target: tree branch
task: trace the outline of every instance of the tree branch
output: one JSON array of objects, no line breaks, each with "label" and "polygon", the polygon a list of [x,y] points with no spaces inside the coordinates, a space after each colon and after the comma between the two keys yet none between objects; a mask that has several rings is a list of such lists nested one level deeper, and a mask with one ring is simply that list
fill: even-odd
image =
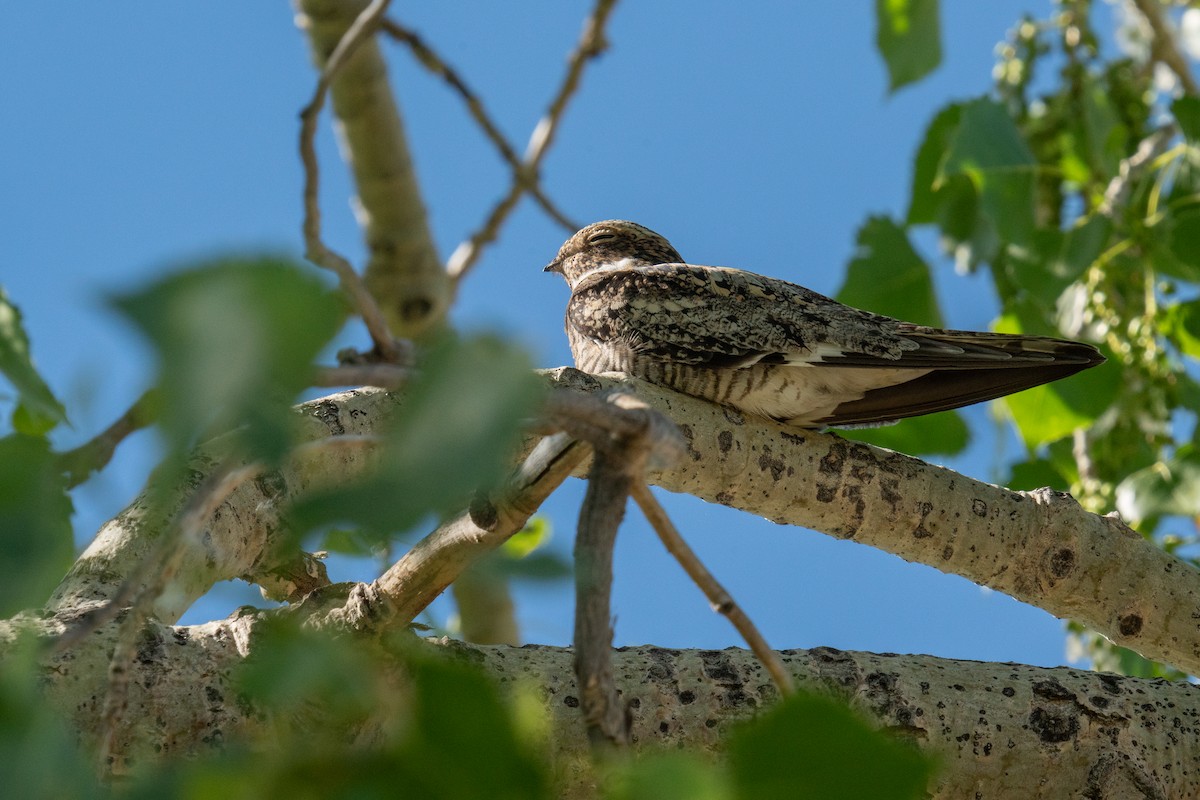
[{"label": "tree branch", "polygon": [[1070,496],[1044,489],[1029,493],[1008,491],[900,454],[823,433],[790,429],[620,375],[592,376],[566,367],[548,374],[551,385],[596,395],[614,391],[633,393],[677,423],[690,444],[683,464],[650,472],[655,484],[785,523],[860,542],[996,589],[1062,618],[1075,619],[1151,659],[1166,662],[1192,674],[1200,673],[1200,571],[1141,538],[1114,515],[1098,516],[1084,511]]},{"label": "tree branch", "polygon": [[1134,4],[1145,19],[1152,31],[1151,48],[1151,56],[1153,60],[1162,63],[1174,72],[1183,87],[1186,94],[1194,97],[1200,95],[1200,89],[1193,78],[1186,59],[1178,48],[1173,32],[1163,16],[1160,0],[1133,0]]},{"label": "tree branch", "polygon": [[67,478],[66,488],[73,488],[84,482],[92,475],[107,466],[118,446],[127,436],[154,423],[157,418],[158,392],[153,389],[147,391],[105,430],[89,441],[59,455],[58,461]]},{"label": "tree branch", "polygon": [[791,677],[778,657],[770,648],[762,634],[728,592],[713,576],[679,533],[645,482],[636,482],[632,490],[633,497],[668,551],[703,592],[715,611],[727,617],[751,650],[767,670],[780,694],[786,696],[794,693],[795,687]]},{"label": "tree branch", "polygon": [[422,66],[432,73],[442,78],[465,102],[469,112],[486,136],[494,145],[504,161],[512,168],[514,185],[518,185],[532,196],[549,216],[570,232],[578,230],[581,226],[562,213],[547,196],[534,175],[530,174],[512,146],[489,115],[480,99],[467,85],[458,73],[443,59],[414,31],[389,18],[384,18],[380,24],[381,29],[394,39],[407,45]]},{"label": "tree branch", "polygon": [[[1185,746],[1200,715],[1200,695],[1192,685],[1072,670],[950,660],[918,655],[879,655],[821,648],[778,653],[802,688],[844,699],[875,724],[937,759],[941,767],[929,784],[930,797],[948,800],[983,794],[990,797],[1193,797],[1200,793],[1200,748]],[[254,655],[255,631],[270,613],[247,613],[199,626],[172,627],[150,620],[141,635],[139,654],[130,664],[127,719],[148,722],[122,726],[114,740],[114,751],[180,756],[202,755],[280,723],[249,704],[234,682],[240,664]],[[758,660],[745,650],[672,650],[648,646],[622,649],[612,655],[616,685],[630,708],[634,746],[647,752],[681,749],[711,755],[718,752],[729,728],[759,713],[776,695]],[[571,650],[551,647],[476,647],[442,639],[423,644],[476,663],[509,690],[534,686],[548,716],[548,757],[567,784],[560,791],[578,793],[597,779],[584,768],[589,745],[579,719],[579,691],[571,675]],[[86,744],[97,740],[106,664],[118,627],[111,623],[70,653],[54,656],[46,665],[43,689],[47,702],[70,718]],[[54,619],[28,617],[0,625],[0,659],[20,632],[52,636],[61,623]],[[368,730],[395,720],[369,719],[361,723]]]},{"label": "tree branch", "polygon": [[[324,71],[344,39],[348,51],[343,64],[333,63],[335,73],[326,81],[358,191],[358,211],[370,253],[365,280],[371,294],[381,303],[391,329],[409,338],[441,325],[450,301],[451,285],[436,253],[409,153],[400,114],[387,78],[386,66],[375,40],[363,37],[349,53],[356,22],[361,20],[363,35],[372,32],[387,3],[377,0],[370,6],[363,0],[297,0],[298,23],[309,35],[315,61]],[[326,255],[318,248],[314,254],[322,259]],[[315,204],[315,182],[311,192]]]},{"label": "tree branch", "polygon": [[604,37],[604,28],[617,0],[598,0],[586,23],[580,41],[570,57],[566,74],[546,114],[534,128],[519,173],[526,177],[514,181],[507,194],[495,205],[482,226],[456,249],[447,263],[447,271],[455,283],[459,282],[475,263],[486,245],[495,240],[500,227],[516,205],[528,185],[535,183],[541,163],[553,142],[560,121],[570,100],[579,88],[584,69],[589,61],[599,56],[608,45]]}]

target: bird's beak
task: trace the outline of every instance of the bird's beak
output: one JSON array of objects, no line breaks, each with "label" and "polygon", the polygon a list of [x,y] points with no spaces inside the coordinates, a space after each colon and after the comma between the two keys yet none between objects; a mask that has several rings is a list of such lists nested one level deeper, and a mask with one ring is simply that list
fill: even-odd
[{"label": "bird's beak", "polygon": [[555,272],[562,273],[562,258],[557,258],[543,268],[543,272]]}]

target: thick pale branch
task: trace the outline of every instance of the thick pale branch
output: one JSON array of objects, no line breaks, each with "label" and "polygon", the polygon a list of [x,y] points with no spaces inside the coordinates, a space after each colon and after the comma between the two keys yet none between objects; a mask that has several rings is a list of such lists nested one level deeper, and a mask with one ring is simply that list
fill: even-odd
[{"label": "thick pale branch", "polygon": [[689,457],[681,464],[649,475],[655,484],[772,519],[867,544],[999,590],[1060,617],[1078,620],[1123,646],[1194,674],[1200,673],[1200,572],[1151,544],[1114,517],[1086,513],[1070,496],[1048,490],[1015,492],[980,482],[904,455],[822,433],[790,429],[623,376],[592,376],[565,368],[550,374],[551,384],[588,393],[621,391],[633,393],[675,421],[689,440]]},{"label": "thick pale branch", "polygon": [[[948,660],[924,656],[877,655],[823,649],[781,651],[782,661],[802,688],[843,698],[876,724],[935,756],[940,766],[928,789],[934,798],[991,797],[1056,798],[1195,797],[1200,791],[1200,748],[1190,746],[1200,714],[1200,695],[1193,686],[1072,670]],[[254,632],[266,614],[243,614],[226,620],[187,628],[150,623],[139,640],[138,655],[130,665],[128,708],[113,743],[119,752],[171,757],[207,753],[243,736],[266,733],[273,720],[248,704],[233,681],[238,665],[253,654]],[[649,646],[615,651],[612,670],[622,700],[630,710],[634,747],[644,751],[685,748],[696,753],[717,753],[730,727],[751,717],[778,697],[760,662],[746,650],[678,651]],[[579,717],[579,691],[572,677],[570,649],[543,647],[476,647],[443,640],[426,643],[478,663],[506,687],[535,687],[549,718],[548,753],[558,774],[574,776],[567,796],[588,796],[587,739]],[[117,630],[110,624],[76,651],[55,657],[44,674],[47,701],[68,716],[87,742],[97,742],[107,661]],[[18,629],[53,636],[57,621],[28,618],[0,625],[0,646],[12,641]],[[366,720],[365,729],[381,722]]]}]

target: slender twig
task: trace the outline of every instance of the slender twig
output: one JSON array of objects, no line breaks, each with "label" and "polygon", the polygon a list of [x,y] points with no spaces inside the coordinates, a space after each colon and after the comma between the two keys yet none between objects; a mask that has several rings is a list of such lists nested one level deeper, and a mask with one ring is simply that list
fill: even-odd
[{"label": "slender twig", "polygon": [[704,593],[714,610],[726,616],[746,642],[750,649],[767,670],[782,695],[787,696],[795,692],[794,679],[754,624],[721,584],[717,581],[682,537],[645,482],[636,481],[631,490],[633,497],[669,552]]},{"label": "slender twig", "polygon": [[1200,89],[1192,75],[1185,58],[1179,49],[1172,31],[1163,16],[1159,0],[1132,0],[1152,30],[1153,36],[1151,42],[1151,57],[1169,68],[1175,73],[1183,87],[1186,94],[1193,97],[1200,96]]},{"label": "slender twig", "polygon": [[391,0],[374,0],[359,15],[347,30],[326,62],[309,103],[301,112],[300,152],[304,170],[303,202],[304,206],[303,232],[306,250],[305,256],[313,263],[336,274],[342,287],[361,316],[380,354],[388,361],[398,361],[399,352],[383,314],[361,278],[346,258],[326,247],[321,238],[321,219],[319,203],[319,164],[315,147],[317,123],[334,77],[357,47],[374,31]]},{"label": "slender twig", "polygon": [[361,386],[376,386],[387,389],[398,389],[404,386],[411,376],[411,370],[392,364],[364,364],[317,367],[310,385],[322,387]]},{"label": "slender twig", "polygon": [[455,69],[442,58],[414,31],[389,18],[384,18],[380,23],[380,29],[394,39],[407,45],[422,66],[432,73],[442,78],[466,103],[469,113],[496,148],[503,159],[513,169],[513,181],[532,196],[549,216],[566,229],[573,232],[582,226],[570,219],[547,197],[535,174],[531,174],[511,144],[485,109],[481,100],[467,85]]},{"label": "slender twig", "polygon": [[[538,122],[532,134],[522,163],[526,175],[536,175],[544,158],[556,135],[558,126],[570,100],[579,88],[583,72],[588,62],[602,53],[606,46],[604,27],[617,0],[598,0],[586,23],[580,41],[570,57],[566,74],[544,117]],[[494,207],[481,227],[457,248],[448,261],[447,270],[455,281],[460,281],[478,259],[484,247],[496,238],[500,226],[508,216],[525,190],[524,181],[516,181],[511,189]]]},{"label": "slender twig", "polygon": [[103,469],[110,461],[120,443],[131,434],[154,423],[157,417],[158,395],[156,390],[152,389],[147,391],[140,397],[116,420],[106,429],[90,440],[57,456],[59,465],[65,474],[67,488],[73,488],[84,482],[93,474]]},{"label": "slender twig", "polygon": [[1170,123],[1156,130],[1141,141],[1133,154],[1120,161],[1117,174],[1109,183],[1104,193],[1104,198],[1097,210],[1098,213],[1111,217],[1117,209],[1122,207],[1144,168],[1151,164],[1167,147],[1178,131],[1177,125]]}]

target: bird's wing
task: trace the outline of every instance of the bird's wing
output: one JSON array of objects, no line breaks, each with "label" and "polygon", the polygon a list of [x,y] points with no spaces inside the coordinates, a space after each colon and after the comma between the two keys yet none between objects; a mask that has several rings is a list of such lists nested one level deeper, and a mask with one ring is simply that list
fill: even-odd
[{"label": "bird's wing", "polygon": [[798,285],[733,269],[682,264],[666,264],[600,271],[588,276],[574,288],[567,315],[577,332],[599,342],[619,342],[648,357],[664,361],[719,368],[739,368],[761,363],[841,367],[967,370],[1075,364],[1090,365],[1103,360],[1092,346],[1058,339],[927,328],[852,308]]}]

